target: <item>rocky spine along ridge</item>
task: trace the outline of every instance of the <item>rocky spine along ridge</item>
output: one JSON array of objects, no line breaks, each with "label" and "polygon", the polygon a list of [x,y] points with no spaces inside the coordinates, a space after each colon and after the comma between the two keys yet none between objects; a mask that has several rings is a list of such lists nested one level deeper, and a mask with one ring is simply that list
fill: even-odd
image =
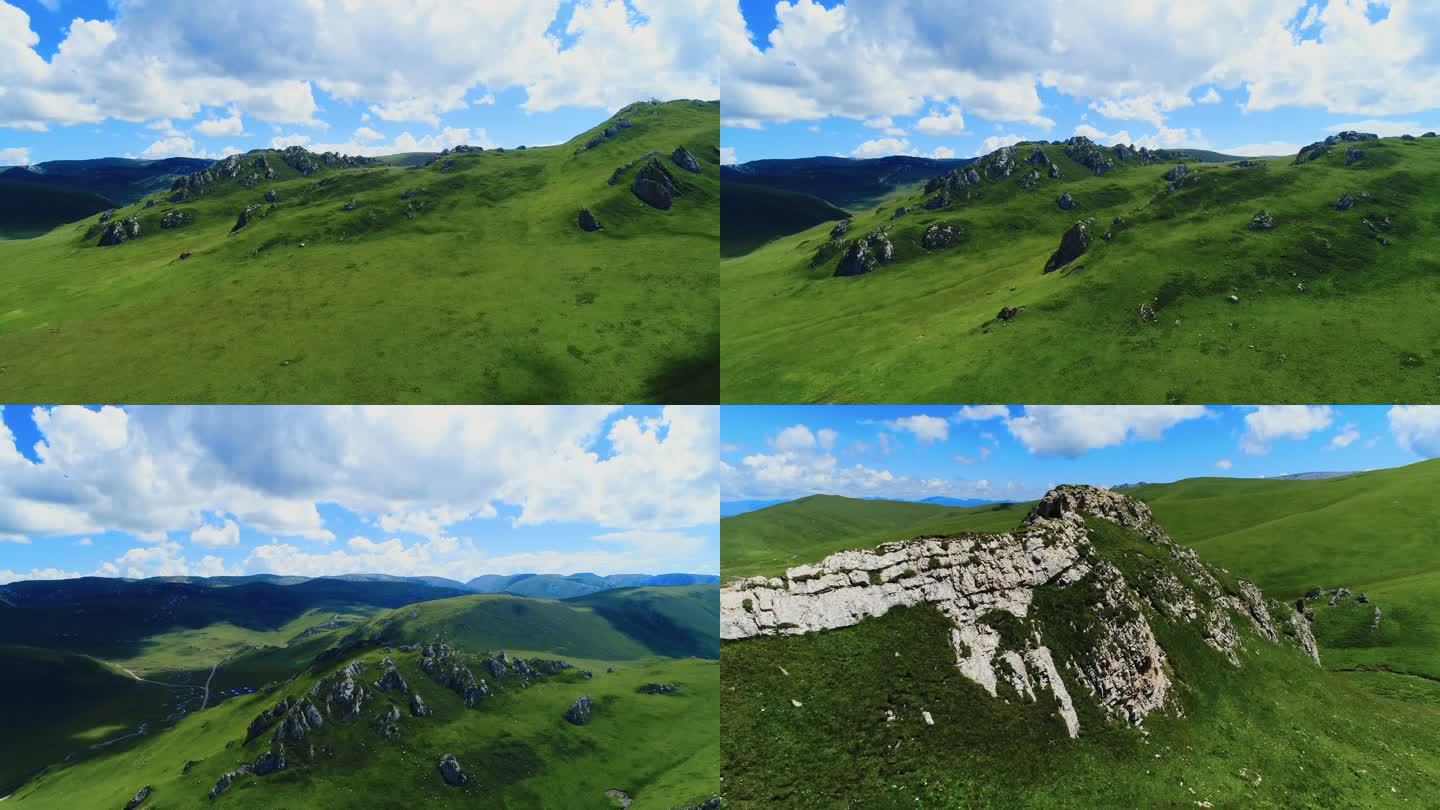
[{"label": "rocky spine along ridge", "polygon": [[[1170,663],[1147,618],[1146,607],[1173,621],[1193,625],[1213,652],[1240,667],[1242,646],[1231,615],[1249,620],[1261,637],[1276,643],[1285,635],[1319,664],[1309,621],[1292,606],[1266,602],[1259,588],[1241,579],[1229,590],[1192,549],[1176,544],[1155,521],[1146,504],[1104,488],[1063,485],[1047,493],[1015,533],[925,537],[832,554],[816,564],[791,567],[783,578],[753,577],[732,583],[721,592],[721,638],[733,641],[761,635],[797,635],[849,626],[897,607],[929,603],[953,622],[950,639],[960,671],[998,698],[1000,686],[1032,701],[1039,691],[1051,691],[1070,737],[1079,735],[1079,719],[1065,681],[1083,684],[1109,716],[1134,724],[1167,705],[1173,685]],[[1044,587],[1084,589],[1094,623],[1081,633],[1083,654],[1057,661],[1038,623],[1029,623],[1038,589]],[[1142,591],[1097,550],[1086,516],[1107,520],[1164,549],[1169,563],[1150,572]],[[1283,612],[1277,622],[1270,609]]]}]

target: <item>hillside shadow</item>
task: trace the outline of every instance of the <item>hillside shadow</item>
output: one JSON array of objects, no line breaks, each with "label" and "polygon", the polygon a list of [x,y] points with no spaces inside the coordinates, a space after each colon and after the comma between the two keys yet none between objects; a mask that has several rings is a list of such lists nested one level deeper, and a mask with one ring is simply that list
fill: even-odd
[{"label": "hillside shadow", "polygon": [[649,402],[672,404],[717,404],[720,400],[720,350],[718,334],[707,337],[705,349],[699,354],[671,359],[646,381],[643,399]]}]

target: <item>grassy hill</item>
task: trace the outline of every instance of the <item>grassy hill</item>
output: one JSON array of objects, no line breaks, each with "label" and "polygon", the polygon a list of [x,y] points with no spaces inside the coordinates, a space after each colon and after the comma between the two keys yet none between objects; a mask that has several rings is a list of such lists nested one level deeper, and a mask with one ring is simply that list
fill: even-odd
[{"label": "grassy hill", "polygon": [[0,239],[27,239],[47,232],[58,224],[84,218],[112,207],[112,202],[92,192],[75,189],[49,186],[8,179],[0,172]]},{"label": "grassy hill", "polygon": [[[767,636],[723,644],[722,769],[727,799],[735,806],[1024,807],[1357,807],[1440,804],[1440,762],[1431,753],[1440,742],[1440,706],[1431,680],[1381,672],[1349,672],[1357,627],[1336,607],[1313,601],[1323,670],[1289,644],[1266,641],[1238,614],[1235,619],[1245,650],[1235,668],[1211,651],[1194,624],[1156,612],[1148,600],[1142,608],[1169,660],[1178,707],[1146,717],[1142,728],[1098,719],[1093,694],[1075,684],[1069,690],[1082,720],[1079,738],[1066,739],[1052,701],[998,700],[956,668],[951,620],[929,605],[896,609],[846,628],[796,636]],[[1255,580],[1271,599],[1292,599],[1317,578],[1329,587],[1357,580],[1395,626],[1417,656],[1435,648],[1426,619],[1436,606],[1402,602],[1389,577],[1406,561],[1413,577],[1435,577],[1434,551],[1419,548],[1429,506],[1418,493],[1432,491],[1440,462],[1317,481],[1197,480],[1128,490],[1150,502],[1159,523],[1208,562],[1224,566],[1227,589],[1237,576]],[[1172,558],[1127,529],[1088,519],[1095,552],[1142,590],[1190,580]],[[1035,591],[1029,617],[1063,661],[1091,618],[1063,595],[1069,590],[1047,583]],[[894,510],[884,502],[838,501],[837,535],[867,523],[854,512]],[[797,563],[837,549],[815,545]],[[891,537],[902,538],[912,531],[898,520]],[[726,550],[732,518],[722,522]],[[917,719],[929,711],[934,725]]]},{"label": "grassy hill", "polygon": [[849,218],[849,213],[813,195],[770,188],[738,182],[724,182],[721,189],[721,256],[726,258],[743,255],[778,237],[805,230],[819,223]]},{"label": "grassy hill", "polygon": [[[1440,547],[1434,528],[1440,521],[1440,505],[1432,495],[1440,486],[1440,461],[1431,460],[1404,467],[1318,480],[1191,479],[1172,484],[1139,486],[1131,494],[1148,502],[1155,514],[1177,540],[1195,547],[1206,559],[1251,577],[1270,595],[1293,601],[1313,588],[1347,588],[1367,595],[1365,605],[1347,599],[1332,607],[1326,598],[1310,603],[1318,615],[1317,634],[1326,667],[1338,670],[1363,670],[1355,678],[1381,691],[1418,692],[1440,706]],[[1379,626],[1371,628],[1376,606],[1382,611]]]},{"label": "grassy hill", "polygon": [[658,654],[675,657],[719,658],[719,589],[713,585],[692,585],[688,586],[623,588],[604,591],[567,600],[568,604],[589,609],[632,638]]},{"label": "grassy hill", "polygon": [[[349,166],[308,153],[253,152],[240,156],[237,174],[208,183],[177,203],[158,195],[116,212],[117,219],[138,217],[140,236],[111,247],[98,247],[103,228],[95,217],[64,226],[36,239],[1,244],[0,350],[7,394],[32,401],[219,402],[714,402],[718,383],[718,103],[674,101],[632,105],[565,144],[535,149],[453,153],[425,166],[404,169],[368,160]],[[650,207],[630,190],[652,151],[682,191],[668,211]],[[682,145],[696,157],[701,173],[682,170],[670,157]],[[591,209],[604,230],[585,233],[576,222],[581,207]],[[633,124],[585,149],[603,130],[623,118]],[[181,227],[161,228],[165,215],[190,217]],[[239,215],[249,206],[253,219],[237,230]]]},{"label": "grassy hill", "polygon": [[995,504],[973,507],[961,507],[919,502],[856,499],[826,495],[816,495],[721,519],[721,581],[754,575],[779,576],[787,567],[814,561],[836,551],[874,546],[884,542],[931,534],[946,534],[970,531],[1007,531],[1016,527],[1029,510],[1030,504]]},{"label": "grassy hill", "polygon": [[[1428,319],[1395,318],[1395,314],[1440,306],[1440,203],[1425,190],[1440,181],[1440,139],[1385,139],[1337,145],[1316,160],[1258,159],[1243,165],[1186,163],[1190,173],[1176,189],[1163,177],[1180,158],[1144,165],[1104,148],[1115,167],[1097,176],[1054,143],[1040,147],[1064,177],[1024,162],[1036,144],[1016,146],[1017,171],[952,193],[950,207],[932,211],[919,207],[934,196],[915,182],[856,213],[846,239],[860,238],[887,225],[895,259],[862,276],[834,278],[842,250],[828,246],[830,225],[818,225],[722,263],[722,394],[726,402],[810,401],[949,402],[981,390],[989,400],[1019,402],[1308,402],[1429,401],[1440,358],[1440,328]],[[1054,272],[1042,272],[1065,232],[1081,218],[1095,218],[1088,252]],[[950,247],[924,249],[922,234],[937,223],[964,231]],[[1270,230],[1250,230],[1251,217],[1264,209],[1274,218]],[[1011,321],[997,319],[1003,307],[1025,307]],[[1360,147],[1365,156],[1346,166],[1346,147]],[[1063,211],[1056,202],[1067,191],[1079,208]],[[1032,167],[1040,171],[1032,191],[1021,186]],[[1343,211],[1334,206],[1347,193],[1356,203]],[[899,206],[913,209],[892,220]]]},{"label": "grassy hill", "polygon": [[5,734],[0,735],[0,794],[5,795],[38,770],[67,756],[85,757],[93,754],[92,746],[129,734],[138,723],[159,721],[174,710],[168,708],[174,696],[162,686],[139,681],[93,659],[60,651],[0,644],[0,694],[5,695]]},{"label": "grassy hill", "polygon": [[508,593],[514,595],[553,599],[567,599],[610,589],[654,585],[660,586],[702,584],[714,584],[719,581],[712,575],[700,575],[679,573],[654,575],[638,574],[624,574],[600,576],[590,573],[581,573],[566,575],[521,573],[510,575],[481,575],[470,580],[466,585],[472,590],[484,593]]},{"label": "grassy hill", "polygon": [[974,159],[939,159],[902,155],[878,158],[858,159],[825,156],[795,159],[764,159],[723,167],[721,176],[725,184],[741,183],[818,197],[841,209],[859,209],[875,204],[903,186],[922,181],[931,176],[972,163]]}]

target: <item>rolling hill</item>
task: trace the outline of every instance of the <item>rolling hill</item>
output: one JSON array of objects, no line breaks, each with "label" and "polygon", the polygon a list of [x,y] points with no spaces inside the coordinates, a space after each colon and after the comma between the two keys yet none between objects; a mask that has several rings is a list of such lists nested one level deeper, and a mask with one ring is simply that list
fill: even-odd
[{"label": "rolling hill", "polygon": [[721,186],[721,257],[726,258],[743,255],[778,237],[805,230],[819,223],[847,219],[851,214],[815,196],[727,180]]},{"label": "rolling hill", "polygon": [[[1404,469],[1322,481],[1195,481],[1139,487],[1131,496],[1087,487],[1057,487],[1005,535],[910,535],[897,523],[893,544],[819,559],[812,551],[782,578],[735,583],[722,592],[722,770],[727,801],[737,807],[789,806],[1228,807],[1435,805],[1440,712],[1432,680],[1376,686],[1394,673],[1352,672],[1346,656],[1364,630],[1347,613],[1396,607],[1398,634],[1424,638],[1421,604],[1403,612],[1366,585],[1367,603],[1339,594],[1337,586],[1378,567],[1360,556],[1414,560],[1412,497],[1440,467],[1432,462]],[[847,502],[838,531],[865,524],[853,512],[891,507],[889,503]],[[1284,584],[1334,577],[1321,595],[1307,595]],[[1434,577],[1433,560],[1421,555],[1411,573]],[[722,567],[727,560],[731,519],[722,523]],[[1289,558],[1311,569],[1287,573]],[[1365,534],[1349,532],[1368,515]]]},{"label": "rolling hill", "polygon": [[0,171],[0,239],[21,239],[34,237],[47,232],[59,224],[84,218],[111,207],[112,203],[103,197],[84,190],[35,184],[6,178],[6,173]]},{"label": "rolling hill", "polygon": [[[694,101],[634,103],[563,145],[514,150],[457,148],[427,164],[402,169],[373,159],[311,153],[299,147],[234,155],[114,213],[80,220],[33,239],[1,243],[0,340],[8,395],[30,401],[342,402],[715,402],[718,395],[718,274],[714,264],[719,234],[718,103]],[[582,230],[580,210],[588,209],[601,230]]]},{"label": "rolling hill", "polygon": [[677,573],[655,575],[639,574],[621,574],[600,576],[592,573],[580,573],[567,575],[522,573],[509,575],[482,575],[469,580],[467,587],[480,593],[506,593],[516,595],[555,599],[566,599],[618,588],[677,585],[717,584],[719,580],[717,576]]},{"label": "rolling hill", "polygon": [[1396,322],[1391,313],[1439,304],[1437,204],[1424,190],[1440,179],[1440,138],[1335,139],[1292,157],[1203,164],[1179,153],[1099,146],[1084,139],[1017,144],[927,181],[914,181],[856,213],[843,233],[823,223],[722,262],[722,397],[725,402],[951,402],[974,390],[997,402],[1064,403],[1429,401],[1440,356],[1440,331],[1426,319]]},{"label": "rolling hill", "polygon": [[902,187],[974,162],[974,158],[962,159],[938,159],[899,155],[879,158],[859,159],[832,157],[818,157],[794,159],[765,159],[721,167],[722,184],[738,183],[817,197],[841,209],[858,209],[870,206]]}]

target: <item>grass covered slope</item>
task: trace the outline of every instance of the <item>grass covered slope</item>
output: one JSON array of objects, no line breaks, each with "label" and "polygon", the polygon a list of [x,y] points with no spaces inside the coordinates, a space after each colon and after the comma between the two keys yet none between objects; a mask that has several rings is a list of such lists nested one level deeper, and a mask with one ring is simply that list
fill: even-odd
[{"label": "grass covered slope", "polygon": [[[954,643],[955,623],[929,604],[896,608],[842,629],[726,641],[722,651],[722,764],[726,796],[736,807],[990,807],[1321,807],[1437,804],[1440,705],[1378,693],[1344,674],[1321,669],[1287,637],[1294,631],[1281,618],[1290,609],[1267,593],[1279,641],[1264,638],[1236,600],[1245,571],[1216,572],[1223,592],[1218,599],[1197,586],[1196,569],[1144,535],[1099,518],[1086,518],[1091,566],[1078,579],[1058,576],[1032,589],[1025,616],[997,625],[1008,644],[1032,638],[1049,646],[1079,717],[1079,737],[1068,739],[1052,696],[1037,689],[1038,699],[1027,699],[1003,683],[994,697],[956,665],[975,649]],[[1145,716],[1142,729],[1108,714],[1073,662],[1089,671],[1099,657],[1126,660],[1135,642],[1095,632],[1108,623],[1134,621],[1137,614],[1154,631],[1170,686],[1164,707]],[[1236,666],[1215,651],[1211,626],[1193,620],[1219,605],[1240,636]],[[1095,598],[1112,586],[1133,589],[1138,602]],[[1142,651],[1141,673],[1157,665],[1157,659]]]},{"label": "grass covered slope", "polygon": [[[144,784],[154,788],[146,806],[264,808],[297,807],[609,807],[606,790],[623,790],[635,798],[634,808],[682,806],[714,794],[717,789],[719,682],[716,662],[658,659],[604,666],[604,662],[572,660],[577,668],[530,680],[526,689],[513,669],[498,679],[485,669],[481,651],[462,648],[462,659],[494,692],[469,708],[454,691],[439,684],[419,666],[422,652],[373,649],[298,673],[293,680],[188,716],[170,731],[148,737],[128,750],[52,770],[23,786],[9,801],[23,808],[122,806]],[[247,741],[249,723],[284,697],[297,701],[321,681],[325,685],[316,702],[326,714],[324,727],[285,745],[287,768],[264,775],[242,774],[212,802],[206,797],[222,775],[255,760],[269,748],[274,725]],[[361,676],[355,679],[365,695],[357,718],[350,720],[324,703],[336,671],[351,660],[361,661]],[[411,691],[381,690],[373,685],[388,654]],[[469,780],[462,786],[447,786],[436,765],[446,752],[455,756]],[[594,710],[588,724],[576,727],[562,718],[565,711],[581,695],[589,695]],[[398,711],[397,736],[383,737],[373,719],[393,705]],[[653,681],[677,684],[678,693],[659,695],[638,690]],[[418,718],[409,711],[411,694],[419,695],[432,714]]]},{"label": "grass covered slope", "polygon": [[567,600],[568,604],[589,610],[607,620],[610,624],[657,654],[673,657],[697,657],[714,659],[719,657],[719,591],[715,585],[691,585],[686,586],[624,588],[599,592]]},{"label": "grass covered slope", "polygon": [[[1146,502],[1178,541],[1195,547],[1206,559],[1250,577],[1271,596],[1292,601],[1314,588],[1347,588],[1367,596],[1365,605],[1343,599],[1331,607],[1328,597],[1308,603],[1317,614],[1316,631],[1325,667],[1336,669],[1373,669],[1409,674],[1410,688],[1424,691],[1440,706],[1440,548],[1434,529],[1440,521],[1440,504],[1432,494],[1440,489],[1440,461],[1431,460],[1403,467],[1320,480],[1277,481],[1209,478],[1138,487],[1130,493]],[[1361,676],[1365,682],[1387,689],[1399,688],[1382,676]],[[1378,626],[1372,627],[1375,607],[1382,613]]]},{"label": "grass covered slope", "polygon": [[[240,156],[242,172],[178,203],[162,195],[117,211],[115,219],[138,217],[140,237],[102,249],[97,219],[82,220],[35,239],[1,244],[0,358],[7,393],[36,401],[342,402],[714,402],[718,359],[717,255],[719,231],[718,104],[703,102],[638,103],[564,144],[530,149],[451,153],[427,165],[407,169],[369,161],[357,166],[325,165],[305,176],[274,150]],[[650,207],[630,190],[652,151],[682,191],[668,211]],[[681,145],[696,157],[699,174],[680,168],[670,156]],[[589,207],[604,229],[587,233],[576,224],[579,209]],[[190,215],[189,223],[166,230],[159,223],[168,212]],[[633,124],[585,149],[603,130],[623,118]],[[269,181],[255,164],[261,156],[277,176]],[[235,230],[240,213],[251,205],[252,221]],[[253,172],[261,176],[253,186],[240,185]]]},{"label": "grass covered slope", "polygon": [[828,495],[815,495],[722,519],[721,581],[757,575],[779,576],[789,567],[817,560],[840,550],[874,546],[884,542],[924,535],[939,535],[970,531],[1006,531],[1015,527],[1029,510],[1029,504],[997,504],[973,507],[958,507],[916,502],[855,499]]},{"label": "grass covered slope", "polygon": [[850,216],[848,212],[812,195],[737,182],[723,182],[721,190],[721,256],[725,258],[743,255],[778,237],[805,230],[819,223],[845,219]]},{"label": "grass covered slope", "polygon": [[174,710],[168,708],[174,696],[162,686],[139,681],[86,656],[29,647],[0,645],[0,692],[3,696],[5,733],[0,735],[0,794],[7,794],[36,771],[72,755],[83,756],[93,753],[92,747],[131,733],[139,723],[159,721]]},{"label": "grass covered slope", "polygon": [[[722,263],[722,394],[726,402],[810,401],[949,402],[982,391],[986,400],[1021,402],[1288,402],[1429,401],[1440,369],[1440,328],[1432,319],[1396,317],[1398,313],[1431,311],[1440,304],[1440,198],[1427,191],[1440,181],[1440,138],[1388,139],[1339,144],[1315,160],[1261,159],[1246,165],[1187,163],[1188,175],[1173,191],[1164,176],[1179,158],[1144,165],[1105,149],[1115,167],[1097,176],[1054,143],[1039,147],[1063,177],[1051,178],[1045,165],[1025,163],[1036,144],[1013,147],[1014,173],[970,186],[937,211],[920,207],[936,195],[914,185],[855,215],[845,239],[853,241],[887,225],[895,259],[861,276],[835,278],[843,245],[827,247],[831,225],[821,224]],[[1089,252],[1051,273],[1042,272],[1067,228],[1093,217]],[[949,247],[923,248],[925,230],[946,223],[960,232]],[[1251,217],[1263,209],[1274,218],[1269,230],[1250,230]],[[1056,201],[1067,192],[1079,207],[1063,211]],[[997,318],[1004,307],[1024,307],[1011,321]],[[1364,156],[1346,165],[1348,147],[1360,148]],[[1356,201],[1344,211],[1334,206],[1347,193]],[[993,154],[974,165],[983,170],[999,158]],[[900,205],[911,212],[892,220]]]}]

